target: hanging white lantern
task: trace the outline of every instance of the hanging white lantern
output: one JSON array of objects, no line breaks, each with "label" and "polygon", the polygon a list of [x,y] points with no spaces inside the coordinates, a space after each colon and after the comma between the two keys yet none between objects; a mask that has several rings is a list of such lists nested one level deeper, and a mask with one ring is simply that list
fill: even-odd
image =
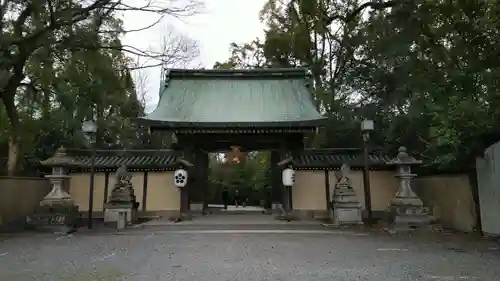
[{"label": "hanging white lantern", "polygon": [[183,169],[179,169],[174,172],[174,185],[179,188],[185,187],[187,185],[188,175],[187,171]]},{"label": "hanging white lantern", "polygon": [[291,168],[287,168],[283,170],[282,175],[282,181],[283,185],[288,186],[293,186],[293,185],[295,182],[295,171]]}]

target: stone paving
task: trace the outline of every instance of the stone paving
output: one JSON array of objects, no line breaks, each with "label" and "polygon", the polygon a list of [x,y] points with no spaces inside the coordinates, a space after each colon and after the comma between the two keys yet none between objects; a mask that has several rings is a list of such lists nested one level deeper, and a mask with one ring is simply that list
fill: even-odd
[{"label": "stone paving", "polygon": [[[288,222],[283,220],[278,220],[275,215],[267,214],[261,214],[251,211],[249,212],[243,211],[243,213],[237,213],[233,214],[229,213],[217,213],[205,215],[196,215],[192,220],[188,220],[176,223],[164,218],[156,220],[152,220],[142,224],[142,225],[147,226],[170,225],[292,225],[313,225],[317,226],[321,224],[319,221],[292,221]],[[233,213],[237,211],[229,211]]]},{"label": "stone paving", "polygon": [[500,280],[500,247],[498,243],[477,239],[470,235],[460,235],[444,236],[440,234],[410,236],[406,235],[391,236],[387,233],[361,230],[343,230],[311,225],[254,225],[250,224],[230,225],[161,225],[130,228],[118,233],[108,230],[83,231],[67,236],[56,236],[45,234],[33,234],[0,238],[0,281],[49,280],[93,281],[98,280],[130,280],[134,281],[161,280],[189,281],[204,280],[223,281],[270,280],[274,281],[317,280],[368,280],[372,281],[433,280],[480,280],[489,281]]}]

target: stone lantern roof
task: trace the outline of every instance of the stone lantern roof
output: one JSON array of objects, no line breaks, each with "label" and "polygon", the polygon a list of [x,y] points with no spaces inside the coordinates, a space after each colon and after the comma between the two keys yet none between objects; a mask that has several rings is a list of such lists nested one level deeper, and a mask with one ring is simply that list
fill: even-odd
[{"label": "stone lantern roof", "polygon": [[81,163],[73,158],[73,157],[67,155],[66,150],[65,148],[61,147],[56,150],[56,151],[53,156],[47,159],[40,162],[41,165],[52,167],[62,167],[73,166],[77,166],[81,165]]},{"label": "stone lantern roof", "polygon": [[415,165],[420,165],[424,162],[423,161],[415,159],[415,158],[407,153],[407,151],[406,147],[402,146],[398,149],[398,153],[397,156],[389,161],[386,162],[387,165]]}]

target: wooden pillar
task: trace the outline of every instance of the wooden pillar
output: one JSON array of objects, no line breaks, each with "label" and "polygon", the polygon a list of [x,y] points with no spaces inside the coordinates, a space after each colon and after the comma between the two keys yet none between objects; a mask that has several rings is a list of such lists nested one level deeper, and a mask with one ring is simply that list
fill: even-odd
[{"label": "wooden pillar", "polygon": [[143,190],[142,207],[142,211],[145,212],[147,207],[146,208],[147,203],[147,199],[148,183],[148,172],[146,171],[144,171],[143,178]]},{"label": "wooden pillar", "polygon": [[[291,163],[284,166],[280,167],[279,172],[280,170],[280,184],[282,188],[283,192],[282,201],[283,199],[283,207],[286,213],[290,213],[291,212],[293,208],[292,197],[292,187],[290,186],[284,186],[282,180],[282,174],[284,169],[289,168],[293,168]],[[282,151],[281,156],[282,154],[282,158],[294,157],[293,156],[293,154],[289,152],[287,154],[287,151]]]},{"label": "wooden pillar", "polygon": [[[295,167],[293,167],[293,160],[297,158],[297,157],[303,150],[304,149],[303,134],[300,134],[295,137],[284,143],[285,150],[287,157],[291,157],[292,161],[291,166],[291,168],[295,170]],[[293,188],[289,186],[287,194],[288,206],[289,210],[288,211],[292,212],[293,210]]]},{"label": "wooden pillar", "polygon": [[281,192],[282,188],[281,177],[280,169],[277,164],[281,160],[279,151],[273,151],[275,150],[271,151],[270,164],[270,173],[271,191],[272,203],[283,203],[282,200]]},{"label": "wooden pillar", "polygon": [[330,204],[331,204],[330,197],[330,189],[329,172],[326,168],[324,171],[325,191],[326,209],[326,213],[329,214],[330,212],[331,207]]},{"label": "wooden pillar", "polygon": [[[188,181],[186,186],[182,188],[181,189],[180,204],[180,208],[181,216],[183,217],[187,217],[189,212],[190,194],[189,194],[193,184],[193,168],[192,168],[188,170]],[[189,146],[188,146],[183,149],[182,155],[183,156],[181,157],[187,161],[192,162],[193,160],[193,149]]]},{"label": "wooden pillar", "polygon": [[201,151],[197,149],[196,148],[193,152],[193,164],[194,166],[192,170],[191,184],[189,186],[189,198],[190,204],[197,203],[201,203],[202,201],[202,193],[201,189],[202,181],[202,168],[201,170],[202,162]]},{"label": "wooden pillar", "polygon": [[[193,162],[194,166],[192,170],[192,180],[189,186],[189,198],[190,204],[193,209],[190,211],[199,211],[203,212],[205,206],[207,185],[208,177],[208,154],[200,149],[194,149],[193,154]],[[194,204],[196,204],[196,210]]]},{"label": "wooden pillar", "polygon": [[208,186],[209,168],[209,155],[207,152],[203,152],[202,157],[202,166],[199,168],[202,169],[202,174],[201,178],[202,184],[202,193],[203,207],[203,211],[207,210],[208,206],[208,190],[209,184]]},{"label": "wooden pillar", "polygon": [[104,207],[107,202],[108,198],[109,186],[109,178],[110,172],[108,171],[106,171],[105,174],[104,190],[103,205],[103,209],[104,211]]},{"label": "wooden pillar", "polygon": [[[185,216],[188,214],[189,210],[189,193],[188,195],[189,182],[185,187],[181,188],[180,193],[180,208],[181,216]],[[188,183],[190,179],[189,178],[189,173],[188,176]]]},{"label": "wooden pillar", "polygon": [[289,187],[288,193],[288,197],[289,203],[288,205],[291,212],[293,211],[293,187]]}]

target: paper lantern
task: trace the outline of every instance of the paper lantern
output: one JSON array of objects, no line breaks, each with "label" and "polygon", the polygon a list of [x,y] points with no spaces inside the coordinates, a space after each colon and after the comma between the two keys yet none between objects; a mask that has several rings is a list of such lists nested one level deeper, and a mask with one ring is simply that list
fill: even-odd
[{"label": "paper lantern", "polygon": [[293,186],[293,185],[295,182],[295,171],[292,169],[290,168],[286,168],[288,169],[284,169],[282,173],[282,179],[283,185],[288,186]]},{"label": "paper lantern", "polygon": [[183,169],[179,169],[174,172],[174,185],[179,188],[185,187],[187,185],[188,175],[187,171]]}]

